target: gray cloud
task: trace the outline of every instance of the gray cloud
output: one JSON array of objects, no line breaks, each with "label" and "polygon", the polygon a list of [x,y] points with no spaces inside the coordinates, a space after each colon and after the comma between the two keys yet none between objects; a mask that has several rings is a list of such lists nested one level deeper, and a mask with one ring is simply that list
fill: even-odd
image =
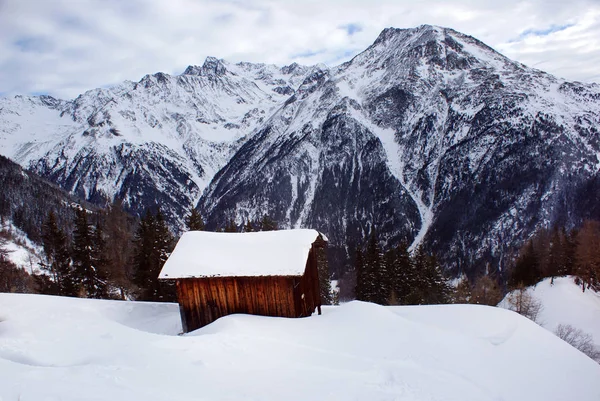
[{"label": "gray cloud", "polygon": [[506,1],[438,0],[431,1],[363,0],[298,1],[272,0],[171,0],[167,2],[159,0],[48,0],[0,0],[0,93],[47,93],[64,98],[71,98],[88,89],[115,84],[127,79],[137,80],[146,74],[155,72],[180,73],[188,64],[200,64],[210,55],[229,60],[288,64],[294,61],[306,64],[343,62],[372,43],[384,27],[413,27],[425,23],[450,27],[476,37],[513,59],[568,79],[587,81],[600,81],[597,67],[600,63],[600,4],[595,0],[572,0],[568,2],[552,0]]}]

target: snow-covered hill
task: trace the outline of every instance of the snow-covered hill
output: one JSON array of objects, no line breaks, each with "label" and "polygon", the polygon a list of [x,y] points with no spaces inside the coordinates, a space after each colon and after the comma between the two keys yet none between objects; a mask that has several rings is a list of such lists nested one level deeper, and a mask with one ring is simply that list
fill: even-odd
[{"label": "snow-covered hill", "polygon": [[0,294],[0,399],[5,400],[145,400],[308,400],[392,400],[561,401],[572,399],[594,401],[600,399],[600,366],[579,353],[547,331],[517,314],[498,308],[463,305],[417,307],[385,307],[359,302],[324,309],[324,315],[301,319],[269,318],[244,315],[227,316],[202,329],[183,336],[175,335],[181,330],[177,305],[76,299],[33,295]]},{"label": "snow-covered hill", "polygon": [[[536,285],[527,289],[528,294],[534,299],[540,303],[542,307],[536,321],[551,332],[555,332],[559,324],[569,325],[593,336],[595,344],[600,348],[600,294],[590,290],[583,292],[581,286],[574,283],[573,276],[555,278],[552,285],[550,278],[545,279]],[[506,297],[498,306],[508,307]]]},{"label": "snow-covered hill", "polygon": [[341,269],[349,252],[375,226],[388,245],[403,239],[435,251],[445,266],[457,273],[481,271],[496,266],[506,268],[513,248],[520,245],[537,227],[558,224],[573,227],[584,218],[600,218],[600,133],[600,85],[568,82],[510,60],[476,39],[447,28],[425,25],[412,29],[385,29],[370,47],[342,66],[284,67],[244,63],[232,64],[209,57],[202,67],[190,66],[180,77],[159,73],[112,88],[92,90],[69,102],[40,96],[0,99],[0,151],[65,188],[92,201],[119,195],[135,213],[160,203],[173,226],[178,227],[189,205],[197,203],[210,228],[221,227],[231,218],[238,224],[270,214],[283,228],[311,227],[327,234],[333,251],[332,264]]}]

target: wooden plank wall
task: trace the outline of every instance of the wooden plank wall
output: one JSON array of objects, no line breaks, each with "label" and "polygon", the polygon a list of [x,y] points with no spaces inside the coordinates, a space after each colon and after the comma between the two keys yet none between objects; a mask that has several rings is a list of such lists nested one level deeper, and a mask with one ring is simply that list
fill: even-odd
[{"label": "wooden plank wall", "polygon": [[193,331],[208,324],[225,315],[237,313],[284,317],[306,317],[311,315],[317,307],[320,315],[321,309],[317,261],[317,252],[323,251],[327,243],[319,238],[312,246],[307,260],[304,274],[300,276],[238,277],[220,277],[181,279],[177,281],[177,291],[184,332]]},{"label": "wooden plank wall", "polygon": [[242,313],[270,316],[291,317],[297,317],[293,296],[293,284],[300,278],[288,277],[223,277],[219,278],[185,279],[177,281],[178,299],[181,308],[182,320],[184,320],[184,331],[188,332],[211,323],[218,318],[229,314]]}]

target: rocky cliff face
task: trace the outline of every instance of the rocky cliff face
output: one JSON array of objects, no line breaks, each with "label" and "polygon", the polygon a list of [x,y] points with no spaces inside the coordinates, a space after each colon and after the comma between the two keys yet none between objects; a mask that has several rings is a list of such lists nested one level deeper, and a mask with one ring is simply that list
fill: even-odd
[{"label": "rocky cliff face", "polygon": [[[269,214],[283,227],[313,227],[329,235],[335,262],[340,269],[346,254],[374,226],[388,245],[403,239],[436,252],[447,268],[455,272],[502,268],[508,262],[510,250],[540,226],[558,223],[572,225],[587,217],[600,218],[600,142],[600,89],[599,85],[568,82],[510,60],[475,39],[447,28],[424,26],[413,29],[385,29],[373,45],[348,62],[334,68],[290,66],[281,68],[245,63],[233,65],[210,57],[202,67],[190,67],[177,78],[160,73],[108,90],[93,90],[70,102],[46,98],[1,99],[0,108],[2,152],[86,198],[123,196],[135,212],[157,203],[165,207],[174,225],[179,223],[186,207],[195,201],[212,228],[232,217],[238,224]],[[52,117],[40,133],[30,121],[40,121],[42,114]]]}]

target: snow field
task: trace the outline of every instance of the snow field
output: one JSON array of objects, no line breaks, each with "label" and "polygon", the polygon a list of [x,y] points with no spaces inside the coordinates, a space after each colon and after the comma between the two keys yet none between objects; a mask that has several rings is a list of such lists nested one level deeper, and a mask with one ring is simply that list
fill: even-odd
[{"label": "snow field", "polygon": [[33,295],[0,294],[0,397],[2,401],[59,400],[346,400],[524,400],[600,400],[600,366],[534,323],[512,312],[497,308],[468,305],[405,307],[384,307],[355,301],[339,307],[325,307],[323,315],[302,319],[271,318],[243,315],[227,316],[204,328],[183,336],[177,336],[181,329],[177,304],[168,304],[89,300]]},{"label": "snow field", "polygon": [[[581,287],[574,283],[572,276],[555,278],[552,286],[550,277],[545,279],[533,287],[529,287],[527,291],[534,299],[540,302],[542,306],[538,318],[538,323],[549,331],[554,332],[559,324],[567,324],[579,329],[593,336],[595,342],[600,348],[600,294],[587,290],[583,293]],[[506,298],[498,306],[507,307]]]}]

